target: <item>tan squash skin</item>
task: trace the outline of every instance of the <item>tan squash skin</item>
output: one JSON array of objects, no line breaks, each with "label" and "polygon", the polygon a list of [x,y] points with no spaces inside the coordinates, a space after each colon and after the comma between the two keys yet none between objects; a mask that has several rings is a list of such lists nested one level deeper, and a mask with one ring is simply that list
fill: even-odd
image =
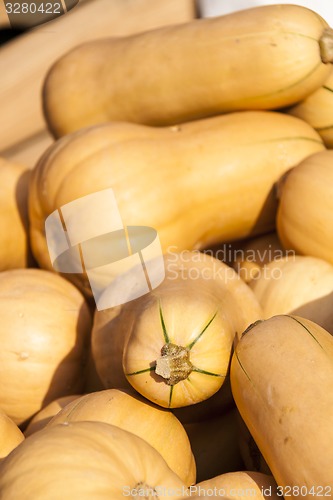
[{"label": "tan squash skin", "polygon": [[[52,269],[44,235],[46,217],[62,205],[81,197],[111,187],[114,192],[124,225],[146,225],[157,229],[164,252],[171,246],[176,250],[203,248],[220,241],[228,241],[266,232],[274,228],[277,203],[272,187],[283,173],[306,157],[324,148],[318,134],[306,123],[298,119],[281,113],[264,111],[247,111],[185,124],[178,128],[165,128],[161,129],[126,123],[112,123],[98,126],[64,137],[46,152],[33,172],[29,200],[29,212],[31,223],[31,236],[33,252],[42,268]],[[83,276],[70,277],[83,288],[90,289]]]},{"label": "tan squash skin", "polygon": [[[251,322],[261,318],[261,310],[252,292],[231,268],[210,256],[195,252],[185,252],[181,254],[168,254],[165,258],[166,277],[161,285],[148,294],[126,304],[95,313],[94,324],[92,332],[92,350],[98,374],[106,387],[125,387],[129,383],[146,398],[163,407],[176,408],[191,405],[207,399],[218,391],[225,381],[230,360],[233,343],[236,335],[241,333]],[[183,354],[188,357],[191,368],[186,372],[185,363],[178,359],[168,375],[164,365],[172,362],[172,356],[169,352],[163,357],[162,349],[171,349],[173,345],[183,348]]]},{"label": "tan squash skin", "polygon": [[0,461],[5,457],[24,440],[24,436],[20,430],[14,422],[0,409]]},{"label": "tan squash skin", "polygon": [[[308,499],[313,498],[313,493],[319,496],[321,487],[331,496],[333,485],[332,417],[333,411],[333,338],[329,333],[314,323],[301,317],[280,315],[257,324],[246,332],[236,347],[231,366],[231,381],[234,398],[240,413],[269,467],[277,483],[283,487],[303,486],[302,497]],[[300,498],[295,492],[292,498]]]},{"label": "tan squash skin", "polygon": [[321,87],[300,102],[288,109],[288,113],[304,120],[310,124],[321,136],[327,148],[333,148],[333,97],[333,71],[331,70],[330,74]]},{"label": "tan squash skin", "polygon": [[299,6],[276,5],[244,10],[224,16],[163,28],[124,38],[112,38],[95,41],[79,46],[64,56],[51,68],[44,86],[44,110],[49,127],[57,138],[86,126],[109,121],[124,121],[154,125],[171,125],[232,111],[248,109],[273,109],[290,105],[303,99],[322,85],[330,72],[330,64],[323,63],[323,59],[332,61],[332,54],[320,47],[327,24],[317,13]]},{"label": "tan squash skin", "polygon": [[250,285],[263,309],[265,320],[277,314],[291,314],[306,318],[318,324],[333,334],[333,266],[324,260],[312,257],[295,255],[294,257],[282,258],[266,265],[257,279],[252,280]]},{"label": "tan squash skin", "polygon": [[212,492],[216,492],[215,496],[238,500],[243,500],[246,498],[266,499],[277,500],[280,498],[277,494],[277,486],[273,477],[268,475],[257,472],[242,471],[223,474],[199,483],[192,488],[193,492],[198,492],[200,497],[208,498],[212,496]]},{"label": "tan squash skin", "polygon": [[115,426],[100,422],[75,422],[65,425],[59,425],[41,430],[28,438],[0,465],[0,497],[5,500],[22,498],[22,491],[26,500],[71,500],[75,499],[92,500],[123,500],[126,492],[137,487],[136,498],[153,498],[138,493],[140,487],[165,490],[172,489],[174,493],[172,497],[177,499],[183,497],[186,486],[168,466],[159,453],[145,441],[137,436]]},{"label": "tan squash skin", "polygon": [[0,158],[0,173],[1,177],[0,192],[0,272],[9,269],[26,267],[32,262],[29,243],[28,214],[28,190],[30,170],[25,166]]},{"label": "tan squash skin", "polygon": [[38,269],[23,269],[4,272],[0,274],[0,315],[1,319],[0,336],[0,405],[10,418],[17,424],[23,424],[44,406],[58,397],[81,392],[84,381],[84,364],[91,326],[91,316],[82,294],[68,281],[53,273]]},{"label": "tan squash skin", "polygon": [[50,403],[37,413],[32,419],[24,431],[24,435],[27,437],[44,428],[52,418],[60,412],[63,408],[76,399],[80,397],[80,395],[70,395],[68,396],[60,397]]},{"label": "tan squash skin", "polygon": [[277,216],[277,229],[281,243],[285,248],[293,249],[299,254],[308,255],[320,258],[333,264],[333,233],[331,229],[332,225],[333,203],[332,191],[333,179],[333,151],[326,150],[317,154],[312,155],[304,160],[292,170],[281,183],[279,206]]},{"label": "tan squash skin", "polygon": [[110,389],[83,396],[69,404],[58,413],[48,424],[48,428],[61,423],[80,421],[99,421],[115,425],[144,439],[161,454],[169,466],[188,486],[196,482],[196,467],[189,440],[183,427],[176,417],[169,411],[160,408],[143,399],[134,393],[126,392],[124,390]]}]

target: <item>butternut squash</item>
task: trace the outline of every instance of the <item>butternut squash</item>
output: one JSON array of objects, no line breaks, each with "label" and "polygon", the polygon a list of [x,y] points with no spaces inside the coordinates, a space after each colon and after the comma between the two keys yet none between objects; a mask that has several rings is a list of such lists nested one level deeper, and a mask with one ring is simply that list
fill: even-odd
[{"label": "butternut squash", "polygon": [[[46,126],[42,109],[41,90],[50,65],[79,44],[108,36],[125,36],[171,24],[182,23],[193,20],[195,16],[195,4],[194,0],[136,0],[86,0],[81,2],[70,13],[26,32],[21,36],[1,47],[0,68],[0,107],[1,111],[0,134],[0,155],[6,155],[18,146],[30,141],[33,137],[45,136]],[[5,10],[4,2],[0,1],[0,9]]]},{"label": "butternut squash", "polygon": [[259,448],[283,494],[309,499],[322,494],[331,495],[333,486],[333,449],[331,445],[333,436],[332,424],[333,404],[333,337],[325,330],[311,321],[301,317],[280,315],[258,323],[247,329],[236,347],[231,366],[231,384],[236,404],[243,419]]},{"label": "butternut squash", "polygon": [[224,383],[228,370],[234,340],[250,323],[261,317],[261,310],[251,290],[239,277],[236,272],[213,257],[197,252],[184,252],[180,254],[166,254],[165,261],[166,277],[160,285],[148,294],[119,306],[101,311],[96,311],[92,333],[92,350],[98,374],[106,387],[125,387],[130,384],[147,399],[163,407],[175,408],[191,405],[207,399],[217,392]]},{"label": "butternut squash", "polygon": [[277,229],[281,243],[288,249],[294,249],[296,253],[320,258],[333,264],[333,234],[332,229],[333,200],[331,187],[333,183],[333,151],[327,150],[306,158],[286,175],[282,182],[279,190],[280,196],[277,218]]},{"label": "butternut squash", "polygon": [[154,405],[140,397],[133,391],[127,391],[115,389],[111,389],[85,395],[66,405],[48,424],[48,428],[61,423],[67,423],[79,421],[98,421],[117,426],[140,437],[146,441],[158,451],[169,466],[188,486],[196,482],[196,466],[190,443],[184,428],[175,416],[170,412]]},{"label": "butternut squash", "polygon": [[280,314],[291,314],[306,318],[318,324],[333,334],[333,266],[324,260],[312,257],[295,255],[294,257],[284,257],[267,264],[263,269],[259,278],[252,280],[250,285],[262,307],[265,319]]},{"label": "butternut squash", "polygon": [[17,425],[26,425],[36,412],[58,397],[81,392],[83,387],[85,359],[88,346],[91,326],[91,315],[83,296],[73,285],[63,278],[53,273],[38,269],[18,269],[0,273],[0,315],[1,319],[0,330],[0,406]]},{"label": "butternut squash", "polygon": [[321,136],[327,148],[333,148],[333,71],[331,70],[330,74],[321,87],[300,102],[288,109],[288,113],[298,117],[309,123]]},{"label": "butternut squash", "polygon": [[134,36],[99,40],[84,44],[72,50],[55,63],[47,76],[43,90],[45,114],[50,130],[58,137],[87,126],[109,121],[126,121],[151,125],[171,125],[232,111],[248,109],[274,109],[290,105],[303,99],[322,85],[330,73],[332,57],[332,32],[325,21],[316,13],[303,7],[294,5],[274,5],[249,9],[216,18],[197,20],[177,26],[165,27]]},{"label": "butternut squash", "polygon": [[[55,210],[76,199],[112,187],[124,226],[145,225],[157,229],[164,254],[167,250],[201,249],[217,242],[243,238],[274,229],[277,205],[272,186],[284,172],[315,152],[322,151],[324,147],[318,134],[306,123],[294,117],[277,112],[261,111],[244,111],[185,124],[179,127],[161,129],[126,123],[110,123],[79,131],[61,139],[45,153],[33,171],[29,199],[32,249],[39,264],[42,268],[52,269],[45,237],[45,219]],[[89,294],[90,288],[86,278],[80,274],[67,276]]]},{"label": "butternut squash", "polygon": [[238,500],[243,500],[246,498],[252,498],[260,500],[278,500],[281,495],[279,497],[277,486],[273,477],[262,473],[246,471],[238,471],[220,475],[205,481],[200,482],[188,490],[198,494],[198,497],[211,498],[212,496]]},{"label": "butternut squash", "polygon": [[67,500],[74,499],[123,500],[125,496],[136,498],[162,498],[164,491],[173,491],[172,497],[178,499],[186,494],[186,486],[175,473],[171,470],[158,452],[144,440],[135,435],[120,428],[103,422],[73,422],[66,425],[61,424],[48,429],[46,428],[29,437],[0,464],[0,498],[5,499],[22,499],[22,491],[25,499],[41,499],[56,500],[60,498]]}]

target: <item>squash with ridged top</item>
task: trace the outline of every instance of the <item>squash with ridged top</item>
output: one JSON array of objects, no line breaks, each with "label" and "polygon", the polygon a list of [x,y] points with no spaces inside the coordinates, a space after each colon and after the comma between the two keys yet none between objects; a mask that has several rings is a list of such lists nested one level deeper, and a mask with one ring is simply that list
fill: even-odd
[{"label": "squash with ridged top", "polygon": [[163,282],[148,294],[117,307],[95,312],[92,334],[92,351],[98,374],[106,387],[126,387],[130,384],[146,398],[163,407],[178,408],[194,404],[208,399],[222,387],[226,379],[234,341],[249,324],[262,317],[262,311],[250,288],[243,282],[234,270],[211,256],[199,252],[167,253],[164,260],[166,276]]},{"label": "squash with ridged top", "polygon": [[161,454],[171,469],[189,486],[196,481],[196,467],[188,437],[183,427],[176,417],[169,411],[156,406],[133,392],[116,389],[111,389],[88,394],[79,398],[65,406],[48,424],[48,428],[61,423],[67,423],[79,421],[99,421],[120,427],[144,439]]},{"label": "squash with ridged top", "polygon": [[168,466],[160,454],[144,440],[137,436],[116,426],[101,422],[73,422],[66,425],[62,424],[41,430],[28,438],[0,464],[0,498],[5,499],[20,499],[23,493],[25,499],[43,499],[54,500],[63,499],[98,500],[122,499],[126,496],[134,498],[150,498],[167,496],[166,492],[172,492],[172,497],[178,499],[186,493],[186,486],[177,475]]}]

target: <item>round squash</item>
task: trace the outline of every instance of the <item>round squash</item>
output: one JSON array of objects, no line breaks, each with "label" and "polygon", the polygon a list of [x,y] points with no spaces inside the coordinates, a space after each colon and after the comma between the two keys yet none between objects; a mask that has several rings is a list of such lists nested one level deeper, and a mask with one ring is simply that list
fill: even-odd
[{"label": "round squash", "polygon": [[321,136],[327,148],[333,148],[333,117],[332,113],[333,107],[333,70],[331,70],[330,74],[321,87],[300,102],[288,109],[288,113],[302,119],[311,125]]},{"label": "round squash", "polygon": [[91,326],[91,315],[82,295],[71,283],[54,273],[38,269],[23,269],[0,272],[0,314],[1,318],[0,335],[0,405],[7,414],[16,424],[23,424],[42,408],[58,397],[81,392],[84,381],[84,367]]},{"label": "round squash", "polygon": [[44,428],[52,418],[56,415],[66,406],[71,402],[80,397],[79,395],[70,395],[68,396],[60,397],[53,401],[36,413],[24,431],[24,435],[27,437],[32,434]]},{"label": "round squash", "polygon": [[333,266],[325,261],[314,257],[293,255],[276,260],[266,265],[257,279],[253,280],[250,285],[263,309],[265,319],[280,314],[291,314],[306,318],[318,324],[333,334]]},{"label": "round squash", "polygon": [[277,218],[277,229],[280,240],[283,246],[288,249],[293,249],[299,254],[314,256],[328,261],[333,265],[333,234],[332,229],[333,199],[331,189],[333,181],[333,151],[326,150],[307,157],[288,173],[282,181],[279,189],[280,197]]},{"label": "round squash", "polygon": [[330,495],[333,487],[333,449],[331,444],[333,437],[332,417],[333,413],[333,337],[323,328],[309,320],[295,316],[280,315],[255,324],[245,332],[236,347],[231,366],[231,381],[234,398],[240,414],[258,446],[277,483],[282,487],[281,493],[310,499],[321,494]]},{"label": "round squash", "polygon": [[129,37],[102,39],[81,45],[63,56],[51,69],[46,79],[43,92],[45,114],[49,127],[57,137],[90,125],[111,121],[133,122],[154,125],[171,125],[232,111],[247,109],[272,109],[289,105],[299,101],[321,86],[330,73],[332,57],[332,32],[325,21],[316,13],[303,7],[294,5],[271,5],[241,11],[215,18],[197,20],[177,26],[165,27]]},{"label": "round squash", "polygon": [[[164,252],[207,248],[210,244],[242,238],[272,230],[275,226],[277,203],[273,188],[274,184],[283,173],[306,157],[324,148],[319,135],[305,122],[285,114],[265,111],[247,111],[188,123],[181,126],[161,129],[126,123],[110,123],[82,130],[61,139],[45,153],[33,172],[29,200],[32,249],[41,268],[52,269],[45,236],[45,220],[52,213],[67,204],[87,195],[112,188],[124,226],[149,226],[157,231]],[[65,275],[90,294],[90,287],[85,274]],[[98,221],[93,231],[98,234]],[[99,220],[106,221],[103,213]]]},{"label": "round squash", "polygon": [[64,408],[49,422],[48,427],[63,423],[69,423],[77,421],[99,421],[115,425],[140,437],[146,441],[158,451],[169,466],[188,486],[196,482],[196,467],[189,440],[183,427],[176,417],[170,412],[154,405],[135,394],[116,389],[111,389],[89,394],[81,397],[70,403]]},{"label": "round squash", "polygon": [[98,374],[106,387],[126,387],[129,382],[138,392],[151,401],[163,407],[175,408],[191,405],[207,399],[218,391],[223,384],[227,375],[234,340],[250,323],[262,317],[260,307],[249,287],[242,281],[234,270],[210,256],[197,252],[184,252],[179,254],[167,254],[164,261],[166,276],[162,284],[148,294],[121,306],[101,311],[96,311],[92,333],[92,350]]},{"label": "round squash", "polygon": [[0,461],[5,457],[24,440],[24,436],[20,430],[14,422],[0,409]]},{"label": "round squash", "polygon": [[0,271],[16,268],[23,268],[32,264],[32,257],[29,242],[28,217],[28,191],[30,172],[28,168],[22,165],[0,158],[0,174],[1,178],[0,189]]},{"label": "round squash", "polygon": [[173,471],[171,471],[159,453],[145,441],[137,436],[118,427],[101,422],[75,422],[65,425],[59,425],[41,430],[28,438],[0,464],[0,497],[5,500],[22,498],[22,491],[26,500],[57,500],[61,499],[100,500],[123,500],[125,495],[131,498],[147,498],[162,497],[163,493],[172,491],[172,497],[178,499],[186,494],[186,486]]}]

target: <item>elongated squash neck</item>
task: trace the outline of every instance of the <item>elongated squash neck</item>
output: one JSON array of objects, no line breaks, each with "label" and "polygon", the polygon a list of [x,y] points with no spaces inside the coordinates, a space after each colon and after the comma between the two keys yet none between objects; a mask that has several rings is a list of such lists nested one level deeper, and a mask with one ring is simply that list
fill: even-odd
[{"label": "elongated squash neck", "polygon": [[326,28],[323,33],[319,41],[321,59],[323,63],[332,63],[333,61],[333,29],[330,28]]},{"label": "elongated squash neck", "polygon": [[190,352],[187,348],[170,343],[166,343],[161,350],[161,357],[156,360],[155,373],[164,378],[166,383],[169,385],[174,385],[183,380],[187,379],[193,369],[193,365],[190,361]]}]

